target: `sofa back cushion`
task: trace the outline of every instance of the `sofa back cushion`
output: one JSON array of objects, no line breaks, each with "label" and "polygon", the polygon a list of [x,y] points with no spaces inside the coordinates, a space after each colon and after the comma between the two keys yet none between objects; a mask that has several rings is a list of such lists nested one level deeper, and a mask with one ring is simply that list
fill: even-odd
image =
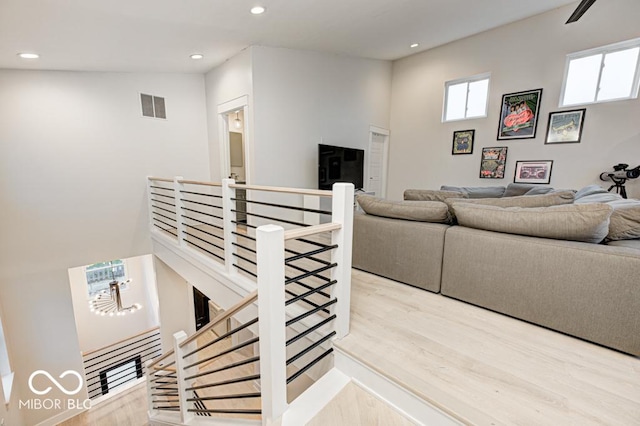
[{"label": "sofa back cushion", "polygon": [[640,200],[632,200],[623,199],[606,203],[613,207],[613,212],[610,219],[609,232],[606,240],[610,241],[636,239],[640,239]]},{"label": "sofa back cushion", "polygon": [[502,197],[505,191],[505,186],[472,187],[459,187],[443,185],[440,189],[446,191],[461,192],[466,195],[466,198],[495,198]]},{"label": "sofa back cushion", "polygon": [[571,191],[564,191],[560,192],[554,192],[542,195],[527,195],[497,198],[463,199],[449,199],[444,201],[450,208],[452,213],[455,213],[456,204],[463,203],[490,205],[506,208],[511,207],[533,208],[536,207],[548,207],[556,205],[569,204],[574,201],[574,193]]},{"label": "sofa back cushion", "polygon": [[443,201],[450,198],[460,199],[461,198],[467,198],[466,194],[461,192],[453,191],[436,190],[414,189],[408,189],[404,191],[404,200],[409,201]]},{"label": "sofa back cushion", "polygon": [[556,239],[599,243],[607,236],[612,207],[606,204],[567,204],[548,207],[530,208],[513,207],[505,208],[480,204],[462,203],[457,203],[455,207],[456,215],[459,224],[468,227],[506,233]]},{"label": "sofa back cushion", "polygon": [[366,195],[358,195],[356,198],[361,208],[368,214],[384,217],[408,220],[437,223],[450,223],[451,219],[447,205],[445,203],[437,201],[392,201]]},{"label": "sofa back cushion", "polygon": [[613,241],[635,239],[640,238],[640,200],[634,199],[625,199],[618,194],[609,192],[603,188],[597,185],[590,185],[579,190],[576,194],[575,203],[579,204],[596,203],[606,203],[612,206],[614,210],[611,216],[609,230],[607,237],[607,241]]}]

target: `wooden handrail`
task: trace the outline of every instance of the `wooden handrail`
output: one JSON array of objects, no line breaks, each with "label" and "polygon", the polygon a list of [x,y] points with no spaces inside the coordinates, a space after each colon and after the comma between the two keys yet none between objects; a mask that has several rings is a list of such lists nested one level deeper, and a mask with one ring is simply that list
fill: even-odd
[{"label": "wooden handrail", "polygon": [[257,300],[257,290],[255,290],[250,293],[244,298],[222,314],[216,317],[206,325],[199,330],[199,331],[192,335],[182,342],[179,346],[183,347],[196,339],[211,329],[234,315],[243,309]]},{"label": "wooden handrail", "polygon": [[153,331],[159,330],[158,326],[152,328],[134,335],[120,340],[111,344],[105,346],[100,348],[90,350],[90,351],[85,352],[81,352],[81,355],[84,357],[103,350],[120,344]]},{"label": "wooden handrail", "polygon": [[230,188],[252,190],[287,193],[304,195],[308,195],[328,197],[332,197],[332,191],[324,190],[302,189],[295,188],[275,187],[254,185],[233,184],[229,185]]},{"label": "wooden handrail", "polygon": [[156,365],[160,362],[168,357],[174,353],[174,351],[172,348],[171,350],[162,355],[158,358],[154,360],[153,361],[151,364],[149,364],[148,368],[155,368]]},{"label": "wooden handrail", "polygon": [[150,177],[152,176],[148,177],[148,180],[153,181],[171,182],[173,182],[173,179],[157,177]]},{"label": "wooden handrail", "polygon": [[342,225],[338,223],[327,223],[325,224],[315,225],[307,227],[288,230],[284,232],[284,239],[289,240],[303,237],[319,233],[331,231],[341,229]]},{"label": "wooden handrail", "polygon": [[191,180],[177,180],[178,183],[189,184],[193,184],[200,185],[217,187],[221,187],[222,185],[221,183],[217,183],[201,181]]}]

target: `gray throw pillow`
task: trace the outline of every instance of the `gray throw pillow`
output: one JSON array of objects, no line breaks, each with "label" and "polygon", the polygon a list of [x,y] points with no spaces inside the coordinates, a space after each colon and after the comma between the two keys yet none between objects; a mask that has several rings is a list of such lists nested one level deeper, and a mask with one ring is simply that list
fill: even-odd
[{"label": "gray throw pillow", "polygon": [[502,197],[505,191],[505,187],[501,186],[475,187],[459,187],[442,185],[440,189],[444,191],[448,191],[461,192],[466,194],[467,198],[495,198]]},{"label": "gray throw pillow", "polygon": [[553,188],[549,187],[532,184],[513,183],[509,183],[506,188],[503,197],[509,197],[527,195],[540,195],[545,194],[553,190]]},{"label": "gray throw pillow", "polygon": [[460,225],[478,229],[515,234],[554,239],[580,241],[592,243],[600,243],[607,235],[609,228],[609,221],[613,208],[606,204],[570,204],[536,208],[524,208],[516,207],[504,208],[486,205],[465,203],[456,203],[456,217]]},{"label": "gray throw pillow", "polygon": [[442,202],[436,201],[392,201],[366,195],[358,195],[356,199],[358,203],[365,212],[372,215],[390,218],[418,221],[437,223],[450,223],[451,219],[447,205]]},{"label": "gray throw pillow", "polygon": [[404,190],[404,200],[419,201],[443,201],[449,198],[467,198],[465,194],[461,192],[452,191],[434,190],[410,189]]}]

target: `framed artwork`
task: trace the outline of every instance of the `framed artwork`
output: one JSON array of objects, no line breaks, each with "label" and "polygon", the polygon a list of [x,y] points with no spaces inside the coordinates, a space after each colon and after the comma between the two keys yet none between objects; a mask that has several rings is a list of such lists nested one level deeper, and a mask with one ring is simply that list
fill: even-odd
[{"label": "framed artwork", "polygon": [[507,147],[486,147],[482,149],[480,169],[480,178],[495,179],[503,179],[504,177],[507,153]]},{"label": "framed artwork", "polygon": [[468,154],[472,154],[473,150],[473,144],[474,140],[475,130],[465,130],[461,131],[453,131],[453,138],[452,155]]},{"label": "framed artwork", "polygon": [[499,125],[497,139],[502,140],[518,139],[535,138],[536,131],[539,114],[539,109],[542,93],[542,89],[539,89],[502,95],[502,99]]},{"label": "framed artwork", "polygon": [[517,161],[515,170],[514,179],[515,183],[546,184],[550,183],[553,161],[549,160],[544,161]]},{"label": "framed artwork", "polygon": [[549,119],[547,129],[547,134],[545,144],[570,143],[580,143],[582,131],[586,110],[587,109],[579,109],[577,110],[553,112],[549,114]]}]

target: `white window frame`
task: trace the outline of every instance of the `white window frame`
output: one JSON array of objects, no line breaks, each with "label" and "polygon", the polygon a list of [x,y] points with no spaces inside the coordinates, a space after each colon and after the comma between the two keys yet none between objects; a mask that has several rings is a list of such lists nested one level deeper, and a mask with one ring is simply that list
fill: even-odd
[{"label": "white window frame", "polygon": [[[600,90],[600,84],[602,76],[602,71],[604,67],[605,55],[615,52],[640,47],[640,38],[629,40],[604,46],[573,53],[567,55],[565,64],[565,68],[559,103],[559,107],[571,107],[581,105],[588,105],[602,103],[613,102],[638,98],[638,94],[640,85],[640,55],[637,63],[630,95],[626,97],[603,100],[597,100],[598,93]],[[563,103],[569,70],[570,62],[574,60],[596,55],[602,54],[601,65],[598,78],[595,97],[594,101],[575,104],[565,104]]]},{"label": "white window frame", "polygon": [[[489,72],[454,80],[446,81],[444,87],[442,122],[451,122],[476,119],[482,118],[486,118],[488,114],[489,104],[489,95],[491,87],[491,73]],[[485,110],[484,115],[482,115],[471,117],[466,117],[466,114],[468,102],[468,87],[467,90],[467,95],[465,103],[465,118],[448,119],[446,118],[448,99],[449,86],[465,83],[469,84],[481,80],[488,80],[487,90],[487,94],[485,102]]]}]

